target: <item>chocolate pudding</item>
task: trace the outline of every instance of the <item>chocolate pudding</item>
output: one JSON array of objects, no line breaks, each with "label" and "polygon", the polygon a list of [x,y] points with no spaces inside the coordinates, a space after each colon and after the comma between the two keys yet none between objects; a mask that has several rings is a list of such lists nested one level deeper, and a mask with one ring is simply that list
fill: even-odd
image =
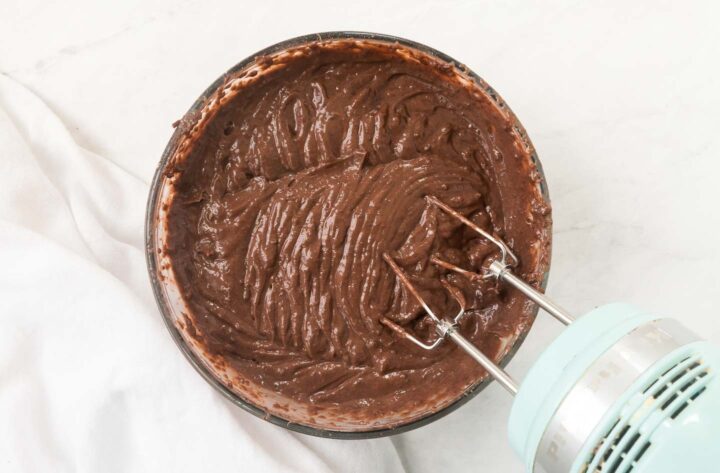
[{"label": "chocolate pudding", "polygon": [[434,195],[486,229],[502,237],[521,260],[515,273],[538,288],[548,267],[550,236],[549,208],[538,187],[540,177],[531,156],[531,148],[513,116],[493,93],[453,66],[409,47],[373,41],[336,40],[320,41],[256,59],[253,69],[230,74],[202,112],[189,113],[179,124],[183,142],[164,170],[173,190],[166,207],[166,252],[186,310],[183,327],[196,345],[237,377],[223,381],[241,396],[251,399],[258,390],[277,394],[277,401],[263,409],[282,418],[290,405],[306,406],[307,418],[292,421],[325,428],[337,418],[359,430],[402,425],[450,405],[488,374],[449,340],[428,352],[399,337],[380,322],[384,316],[428,342],[436,337],[432,322],[383,260],[383,253],[392,256],[439,314],[453,315],[459,307],[442,286],[443,279],[463,292],[468,308],[460,332],[490,357],[499,362],[534,319],[534,307],[518,293],[489,281],[475,283],[430,263],[432,255],[477,272],[488,258],[497,256],[493,245],[426,201]]}]

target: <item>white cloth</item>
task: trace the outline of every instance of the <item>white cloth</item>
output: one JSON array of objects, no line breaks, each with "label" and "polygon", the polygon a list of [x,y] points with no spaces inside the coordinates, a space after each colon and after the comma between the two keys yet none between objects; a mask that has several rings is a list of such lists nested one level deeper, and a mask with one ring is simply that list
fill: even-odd
[{"label": "white cloth", "polygon": [[166,332],[151,295],[143,251],[143,223],[148,184],[104,158],[79,147],[59,119],[39,98],[6,76],[0,75],[0,384],[0,472],[172,472],[225,471],[230,464],[238,471],[377,472],[403,470],[390,439],[361,442],[341,442],[298,435],[268,424],[234,407],[201,379],[181,355]]}]

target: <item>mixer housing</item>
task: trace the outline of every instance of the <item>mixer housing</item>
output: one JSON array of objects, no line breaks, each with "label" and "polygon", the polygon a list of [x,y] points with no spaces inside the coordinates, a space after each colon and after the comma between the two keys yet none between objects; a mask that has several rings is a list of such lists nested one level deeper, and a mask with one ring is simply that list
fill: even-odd
[{"label": "mixer housing", "polygon": [[682,468],[689,471],[714,471],[717,460],[712,447],[720,441],[720,383],[716,375],[720,362],[720,349],[700,339],[675,320],[656,317],[624,304],[611,304],[597,309],[574,322],[546,349],[521,385],[510,414],[509,431],[511,444],[524,461],[528,472],[544,473],[677,472]]}]

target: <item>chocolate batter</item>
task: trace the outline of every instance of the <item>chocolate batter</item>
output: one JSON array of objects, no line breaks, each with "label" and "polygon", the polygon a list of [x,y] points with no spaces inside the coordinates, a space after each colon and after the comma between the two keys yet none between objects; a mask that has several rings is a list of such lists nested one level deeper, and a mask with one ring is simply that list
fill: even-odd
[{"label": "chocolate batter", "polygon": [[[458,309],[441,284],[441,277],[462,290],[470,307],[461,332],[491,357],[499,360],[532,321],[532,307],[514,291],[500,291],[490,283],[471,283],[428,262],[432,254],[475,271],[494,250],[491,245],[428,203],[424,197],[434,195],[508,241],[522,262],[518,274],[538,286],[548,265],[550,212],[537,187],[537,175],[528,150],[505,110],[456,69],[416,51],[387,44],[341,40],[297,48],[295,54],[257,59],[268,68],[243,87],[234,88],[230,97],[194,136],[186,158],[172,161],[166,171],[177,179],[168,215],[168,253],[185,302],[193,335],[214,357],[220,357],[244,379],[297,402],[360,419],[370,428],[379,420],[405,411],[405,422],[451,403],[487,374],[449,341],[429,353],[396,336],[379,321],[385,316],[429,341],[435,337],[432,323],[400,283],[382,257],[385,252],[394,257],[441,314],[452,314]],[[189,115],[181,125],[190,130],[198,118]]]}]

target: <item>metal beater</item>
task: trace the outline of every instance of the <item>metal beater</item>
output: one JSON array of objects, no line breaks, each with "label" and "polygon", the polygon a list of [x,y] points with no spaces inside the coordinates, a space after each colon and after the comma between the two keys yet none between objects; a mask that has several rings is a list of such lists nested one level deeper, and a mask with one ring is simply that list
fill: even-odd
[{"label": "metal beater", "polygon": [[[481,365],[508,391],[514,395],[518,390],[518,385],[509,374],[496,364],[458,332],[458,323],[465,314],[466,303],[461,293],[443,280],[443,285],[460,306],[460,311],[450,320],[436,315],[410,281],[404,272],[387,253],[382,256],[393,270],[398,278],[407,289],[419,302],[435,324],[438,337],[431,344],[427,344],[387,318],[383,318],[381,322],[398,334],[424,349],[431,350],[435,348],[446,338],[450,338]],[[433,256],[430,261],[439,266],[462,275],[472,280],[478,278],[491,279],[509,283],[565,325],[572,323],[574,319],[567,311],[512,273],[511,269],[519,265],[519,260],[512,251],[502,240],[481,228],[463,215],[434,196],[428,196],[425,200],[455,218],[492,243],[498,248],[500,256],[484,268],[484,275],[469,271]]]},{"label": "metal beater", "polygon": [[708,472],[718,470],[714,446],[720,444],[720,378],[716,376],[720,363],[720,348],[702,340],[675,320],[655,316],[621,303],[601,306],[575,321],[568,312],[513,274],[512,269],[518,265],[519,260],[502,240],[486,231],[437,198],[430,196],[427,201],[472,229],[497,247],[500,254],[478,273],[469,271],[435,257],[431,258],[432,263],[472,279],[493,279],[510,284],[568,327],[538,358],[521,385],[459,333],[458,324],[465,314],[466,304],[461,292],[443,280],[444,287],[459,304],[460,310],[451,318],[441,317],[434,313],[403,271],[388,254],[383,257],[407,289],[420,303],[434,323],[439,338],[427,344],[385,317],[381,322],[398,334],[424,349],[432,350],[449,337],[488,371],[490,375],[515,397],[510,415],[508,428],[511,446],[523,460],[529,473],[675,473],[679,471]]}]

